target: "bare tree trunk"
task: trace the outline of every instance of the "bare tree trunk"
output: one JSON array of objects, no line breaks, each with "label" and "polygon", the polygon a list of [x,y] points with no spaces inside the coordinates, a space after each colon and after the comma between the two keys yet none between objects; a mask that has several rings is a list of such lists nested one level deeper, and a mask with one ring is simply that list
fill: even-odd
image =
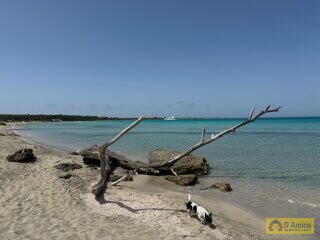
[{"label": "bare tree trunk", "polygon": [[91,191],[94,195],[98,196],[103,193],[104,193],[107,187],[107,183],[109,180],[110,170],[111,172],[110,163],[110,159],[108,155],[106,155],[106,151],[108,147],[115,143],[117,141],[130,130],[140,123],[143,119],[143,117],[141,117],[138,119],[129,126],[123,130],[114,138],[110,141],[106,143],[99,148],[100,158],[100,172],[101,176],[100,179],[97,184],[94,185]]},{"label": "bare tree trunk", "polygon": [[[94,185],[91,191],[94,195],[98,196],[106,191],[107,182],[109,178],[110,170],[111,172],[109,157],[105,155],[105,149],[101,149],[100,147],[100,172],[101,176],[97,184]],[[104,157],[101,157],[102,156]]]},{"label": "bare tree trunk", "polygon": [[133,161],[129,159],[124,156],[108,150],[107,149],[106,153],[109,157],[111,162],[116,166],[118,166],[128,170],[134,170],[137,172],[142,174],[157,175],[161,172],[160,171],[156,169],[149,166],[149,164],[142,162],[137,161]]}]

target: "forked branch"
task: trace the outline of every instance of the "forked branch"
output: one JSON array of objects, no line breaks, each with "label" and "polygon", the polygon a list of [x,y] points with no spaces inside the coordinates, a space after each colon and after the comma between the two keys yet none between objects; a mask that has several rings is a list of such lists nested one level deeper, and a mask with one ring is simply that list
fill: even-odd
[{"label": "forked branch", "polygon": [[[240,123],[234,126],[220,132],[216,134],[212,134],[210,138],[206,140],[204,138],[205,132],[205,128],[202,132],[200,142],[199,142],[184,152],[167,161],[168,162],[162,162],[164,163],[150,165],[150,167],[156,168],[163,167],[165,166],[170,167],[175,163],[184,157],[188,155],[199,148],[208,144],[214,141],[231,132],[235,132],[236,130],[237,129],[245,125],[255,121],[258,118],[265,114],[273,112],[278,112],[281,107],[279,107],[271,109],[269,104],[267,107],[256,115],[255,116],[253,115],[255,108],[254,108],[250,111],[248,119],[247,119]],[[174,171],[173,172],[175,175]]]},{"label": "forked branch", "polygon": [[94,195],[98,196],[103,193],[104,193],[106,189],[109,176],[111,170],[110,165],[110,160],[108,154],[106,157],[106,151],[109,146],[113,144],[129,131],[137,125],[143,120],[143,119],[142,115],[141,117],[119,133],[119,134],[110,141],[104,144],[99,148],[100,164],[100,172],[101,176],[100,179],[97,184],[94,185],[91,191]]}]

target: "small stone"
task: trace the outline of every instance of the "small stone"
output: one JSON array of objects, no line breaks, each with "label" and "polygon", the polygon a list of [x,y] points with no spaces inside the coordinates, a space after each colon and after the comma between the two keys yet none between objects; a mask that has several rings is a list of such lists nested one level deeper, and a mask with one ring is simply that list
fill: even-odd
[{"label": "small stone", "polygon": [[229,183],[216,183],[212,185],[211,188],[220,189],[222,191],[227,192],[232,191],[232,189]]},{"label": "small stone", "polygon": [[69,155],[79,155],[79,153],[74,151],[69,153],[71,154]]},{"label": "small stone", "polygon": [[58,177],[63,179],[67,179],[71,178],[72,174],[70,173],[61,173],[63,174],[59,174]]}]

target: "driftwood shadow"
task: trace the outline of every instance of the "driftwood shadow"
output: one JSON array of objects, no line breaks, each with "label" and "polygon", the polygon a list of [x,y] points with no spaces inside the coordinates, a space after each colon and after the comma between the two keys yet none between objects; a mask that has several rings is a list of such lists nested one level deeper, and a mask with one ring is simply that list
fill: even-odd
[{"label": "driftwood shadow", "polygon": [[103,205],[109,203],[115,204],[122,208],[123,208],[131,212],[132,213],[137,213],[140,211],[166,211],[181,212],[183,213],[187,211],[183,209],[179,209],[161,208],[141,208],[135,209],[121,202],[115,201],[106,200],[102,194],[101,196],[97,197],[96,198],[100,205]]},{"label": "driftwood shadow", "polygon": [[[140,211],[169,211],[176,212],[187,213],[185,209],[178,209],[160,208],[141,208],[135,209],[121,202],[117,201],[110,201],[105,199],[103,194],[95,199],[102,205],[109,203],[118,205],[118,206],[127,210],[132,213],[137,213]],[[216,229],[217,227],[215,224],[211,223],[212,224],[207,224],[208,227],[212,229]],[[198,219],[197,216],[193,215],[191,217]]]}]

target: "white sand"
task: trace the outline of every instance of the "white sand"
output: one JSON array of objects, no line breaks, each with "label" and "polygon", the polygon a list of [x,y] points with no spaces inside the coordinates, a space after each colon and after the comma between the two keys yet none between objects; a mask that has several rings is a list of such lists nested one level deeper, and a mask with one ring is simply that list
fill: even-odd
[{"label": "white sand", "polygon": [[85,203],[94,211],[102,215],[110,217],[115,216],[130,218],[130,221],[140,225],[145,225],[152,229],[165,233],[165,238],[169,238],[176,239],[177,237],[192,238],[199,238],[201,235],[201,239],[225,239],[224,236],[219,229],[212,229],[199,223],[197,219],[187,217],[186,211],[183,207],[183,202],[178,201],[161,194],[151,194],[124,187],[111,187],[105,196],[106,200],[101,203],[97,202],[91,194],[85,194],[83,198]]},{"label": "white sand", "polygon": [[[1,126],[0,133],[7,135],[0,137],[0,239],[238,239],[263,239],[255,233],[262,233],[263,223],[241,209],[227,207],[221,203],[210,204],[209,199],[203,199],[199,196],[192,196],[197,200],[204,203],[214,210],[214,222],[217,226],[215,230],[203,225],[195,218],[188,218],[185,209],[186,194],[170,190],[172,183],[165,182],[162,177],[134,176],[134,182],[122,182],[117,186],[109,187],[103,198],[97,201],[90,192],[90,185],[98,178],[99,170],[86,167],[72,171],[73,175],[69,180],[58,178],[59,170],[52,167],[58,163],[65,162],[74,162],[82,164],[81,156],[75,156],[29,143],[21,137],[13,136],[7,136],[9,127]],[[5,161],[6,156],[24,147],[32,147],[37,158],[36,163],[14,163]],[[238,224],[243,218],[249,226]],[[250,230],[250,224],[259,226]]]}]

